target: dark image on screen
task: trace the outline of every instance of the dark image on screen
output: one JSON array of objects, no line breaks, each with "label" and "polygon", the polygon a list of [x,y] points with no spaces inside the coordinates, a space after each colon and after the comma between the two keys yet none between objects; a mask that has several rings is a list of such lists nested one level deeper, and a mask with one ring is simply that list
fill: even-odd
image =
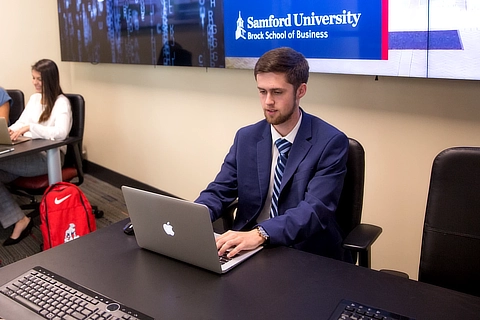
[{"label": "dark image on screen", "polygon": [[181,66],[224,67],[223,28],[223,15],[222,2],[198,0],[91,0],[58,0],[61,52],[63,61],[102,63],[138,64]]}]

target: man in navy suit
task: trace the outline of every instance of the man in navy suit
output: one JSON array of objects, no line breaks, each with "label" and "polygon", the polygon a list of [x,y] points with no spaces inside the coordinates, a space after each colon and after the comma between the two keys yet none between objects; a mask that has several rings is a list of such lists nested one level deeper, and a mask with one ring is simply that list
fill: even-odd
[{"label": "man in navy suit", "polygon": [[[230,249],[229,256],[233,256],[242,250],[255,248],[261,245],[283,245],[341,260],[350,260],[341,245],[343,238],[334,216],[343,185],[348,151],[348,138],[340,131],[324,121],[300,109],[300,99],[306,94],[309,71],[308,62],[302,54],[290,48],[271,49],[261,57],[256,64],[254,72],[265,119],[257,123],[240,129],[237,133],[233,144],[217,176],[200,195],[196,202],[204,204],[210,209],[212,222],[219,218],[231,202],[238,198],[238,207],[232,230],[225,233],[216,240],[220,256]],[[275,141],[283,138],[290,142],[291,146],[285,160],[278,160],[279,153]],[[285,162],[283,174],[277,188],[274,179],[277,162]],[[272,201],[276,192],[278,201]]]}]

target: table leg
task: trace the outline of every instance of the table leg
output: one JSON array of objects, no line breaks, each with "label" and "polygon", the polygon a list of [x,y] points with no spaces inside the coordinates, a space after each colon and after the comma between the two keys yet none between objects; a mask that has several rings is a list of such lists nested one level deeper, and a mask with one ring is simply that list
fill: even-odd
[{"label": "table leg", "polygon": [[55,148],[47,150],[47,161],[48,173],[49,185],[53,184],[62,180],[61,165],[60,152],[59,148]]}]

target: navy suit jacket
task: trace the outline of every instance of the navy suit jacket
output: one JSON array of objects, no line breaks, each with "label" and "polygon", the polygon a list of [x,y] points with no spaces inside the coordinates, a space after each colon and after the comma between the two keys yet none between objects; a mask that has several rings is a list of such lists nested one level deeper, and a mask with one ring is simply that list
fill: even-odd
[{"label": "navy suit jacket", "polygon": [[220,171],[213,182],[201,193],[196,202],[204,204],[210,209],[212,222],[218,219],[230,203],[238,198],[238,207],[233,226],[234,230],[250,230],[260,224],[270,236],[269,244],[289,246],[302,250],[342,260],[348,259],[341,245],[343,237],[335,218],[335,212],[341,192],[346,171],[346,164],[348,153],[348,138],[340,131],[319,118],[306,113],[302,109],[303,115],[301,125],[291,148],[280,188],[279,205],[279,216],[259,223],[256,221],[265,203],[269,187],[272,161],[272,142],[270,126],[265,120],[240,129],[237,133],[233,144],[223,163]]}]

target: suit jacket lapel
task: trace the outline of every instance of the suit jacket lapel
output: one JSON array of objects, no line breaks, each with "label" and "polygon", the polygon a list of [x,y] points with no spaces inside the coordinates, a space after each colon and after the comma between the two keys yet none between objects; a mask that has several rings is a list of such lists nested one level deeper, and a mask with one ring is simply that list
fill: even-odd
[{"label": "suit jacket lapel", "polygon": [[301,162],[305,157],[309,151],[312,146],[310,140],[312,135],[311,124],[311,117],[306,113],[302,111],[303,115],[302,122],[299,129],[294,142],[290,151],[285,171],[282,178],[282,182],[280,188],[280,194],[286,183],[292,178],[292,177]]},{"label": "suit jacket lapel", "polygon": [[272,158],[272,142],[270,129],[270,125],[267,124],[263,132],[262,139],[258,141],[257,146],[257,162],[259,185],[260,189],[259,191],[261,195],[263,204],[267,194],[270,183],[270,177]]}]

